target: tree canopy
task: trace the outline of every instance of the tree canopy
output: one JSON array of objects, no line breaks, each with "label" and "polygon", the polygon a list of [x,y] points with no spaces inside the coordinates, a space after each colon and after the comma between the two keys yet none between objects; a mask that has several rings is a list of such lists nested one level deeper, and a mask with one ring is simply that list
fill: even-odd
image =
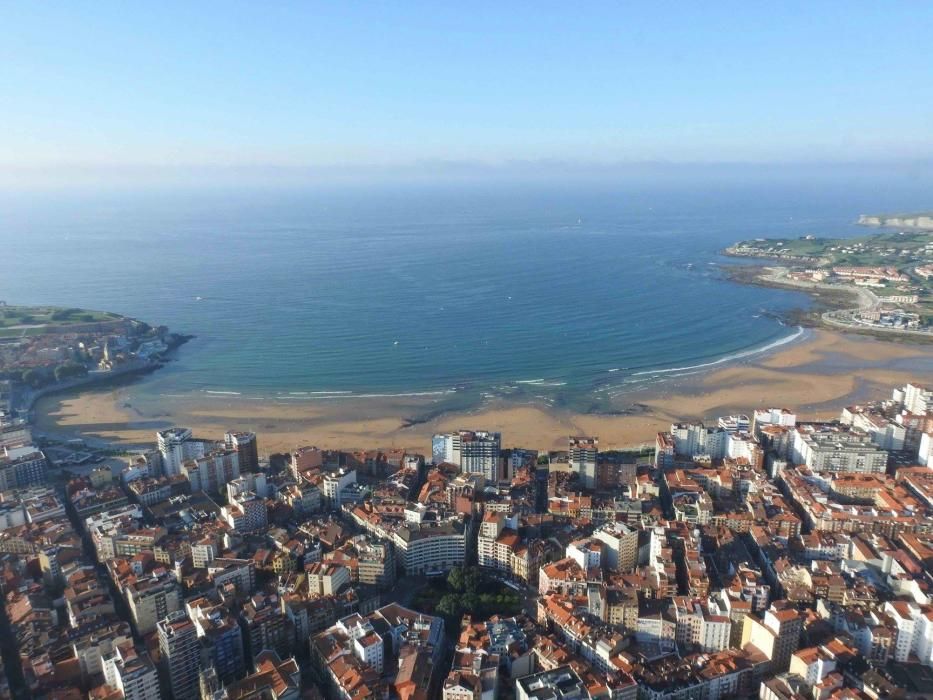
[{"label": "tree canopy", "polygon": [[[477,567],[455,567],[449,572],[442,591],[428,589],[426,598],[437,600],[433,608],[434,613],[444,617],[453,629],[457,629],[462,616],[466,613],[480,617],[488,617],[494,615],[514,615],[522,610],[521,598],[518,594]],[[430,607],[430,600],[422,601]]]}]

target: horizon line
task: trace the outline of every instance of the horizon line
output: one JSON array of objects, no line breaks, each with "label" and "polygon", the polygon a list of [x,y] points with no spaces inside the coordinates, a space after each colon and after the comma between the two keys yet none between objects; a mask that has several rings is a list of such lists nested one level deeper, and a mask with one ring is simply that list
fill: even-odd
[{"label": "horizon line", "polygon": [[680,179],[701,173],[719,178],[758,176],[771,177],[839,175],[857,177],[873,174],[912,179],[933,179],[933,155],[909,159],[897,158],[802,160],[724,160],[718,161],[651,159],[632,160],[512,159],[499,161],[442,159],[424,159],[394,163],[291,163],[250,161],[223,163],[97,163],[63,162],[55,164],[24,164],[0,163],[0,192],[97,187],[120,189],[183,186],[203,188],[251,185],[258,186],[283,187],[311,184],[391,183],[406,184],[428,179],[439,184],[444,181],[468,182],[480,178],[536,182],[561,178],[584,180],[639,177]]}]

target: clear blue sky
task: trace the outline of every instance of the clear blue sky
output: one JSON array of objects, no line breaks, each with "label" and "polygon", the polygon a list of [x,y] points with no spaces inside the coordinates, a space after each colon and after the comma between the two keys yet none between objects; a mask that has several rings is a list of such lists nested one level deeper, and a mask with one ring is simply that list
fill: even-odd
[{"label": "clear blue sky", "polygon": [[933,2],[913,2],[552,2],[304,2],[0,3],[0,167],[235,165],[385,166],[438,160],[501,163],[516,160],[597,161],[843,161],[933,158]]}]

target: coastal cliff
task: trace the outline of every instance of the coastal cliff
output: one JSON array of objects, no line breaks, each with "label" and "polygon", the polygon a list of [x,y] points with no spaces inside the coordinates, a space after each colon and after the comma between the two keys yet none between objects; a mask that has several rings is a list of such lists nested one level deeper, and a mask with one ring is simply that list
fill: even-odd
[{"label": "coastal cliff", "polygon": [[933,212],[926,212],[915,214],[879,215],[861,215],[858,220],[858,224],[867,226],[882,227],[894,227],[901,228],[933,231]]}]

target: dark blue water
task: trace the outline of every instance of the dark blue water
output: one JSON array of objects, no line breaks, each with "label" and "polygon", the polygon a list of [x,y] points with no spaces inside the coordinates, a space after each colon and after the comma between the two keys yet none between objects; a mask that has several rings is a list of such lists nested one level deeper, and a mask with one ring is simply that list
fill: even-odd
[{"label": "dark blue water", "polygon": [[808,302],[803,295],[733,284],[720,277],[718,250],[736,240],[755,236],[858,235],[867,232],[851,223],[862,212],[928,208],[924,188],[740,183],[714,186],[440,186],[309,188],[303,191],[182,192],[3,196],[0,200],[0,298],[12,303],[45,303],[113,310],[197,336],[170,367],[145,381],[145,391],[170,393],[235,392],[244,396],[300,400],[343,395],[449,392],[459,396],[523,396],[589,409],[609,408],[618,388],[652,378],[656,370],[692,367],[772,345],[796,333],[771,315]]}]

